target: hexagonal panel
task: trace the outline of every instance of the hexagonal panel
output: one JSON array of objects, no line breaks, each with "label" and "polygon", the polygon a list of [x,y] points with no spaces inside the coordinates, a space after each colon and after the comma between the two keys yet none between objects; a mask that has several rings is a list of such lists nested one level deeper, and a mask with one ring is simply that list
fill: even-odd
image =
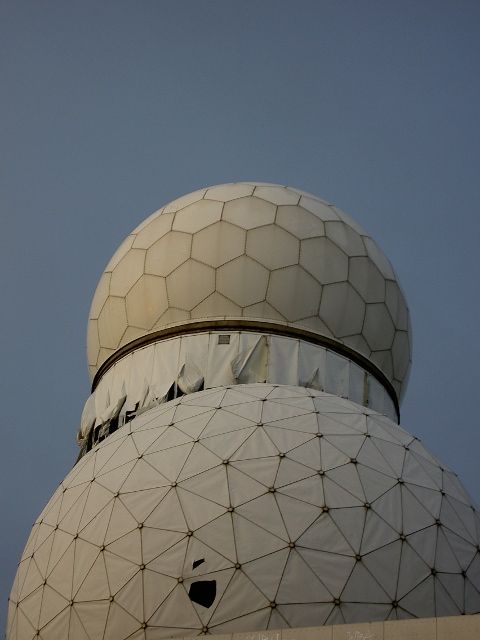
[{"label": "hexagonal panel", "polygon": [[127,319],[124,298],[110,296],[106,302],[100,314],[98,321],[98,325],[99,341],[101,346],[109,349],[113,349],[117,348],[119,342],[124,332],[127,325]]},{"label": "hexagonal panel", "polygon": [[322,284],[327,284],[346,280],[348,275],[348,257],[335,244],[326,238],[311,238],[303,240],[301,244],[300,257],[300,264]]},{"label": "hexagonal panel", "polygon": [[393,378],[393,367],[392,354],[390,350],[386,350],[382,351],[376,351],[371,354],[370,358],[372,362],[378,366],[378,367],[389,379]]},{"label": "hexagonal panel", "polygon": [[268,270],[247,256],[242,256],[218,268],[217,273],[217,290],[240,306],[244,307],[264,300],[268,281]]},{"label": "hexagonal panel", "polygon": [[243,309],[243,316],[248,317],[259,318],[263,319],[285,321],[285,318],[279,312],[266,302],[263,301],[258,303],[248,306]]},{"label": "hexagonal panel", "polygon": [[385,304],[381,303],[375,304],[367,304],[364,327],[362,332],[366,340],[373,351],[390,349],[391,348],[395,332],[394,326]]},{"label": "hexagonal panel", "polygon": [[366,250],[361,236],[353,229],[342,221],[328,221],[325,223],[326,235],[349,256],[362,256],[366,255]]},{"label": "hexagonal panel", "polygon": [[366,257],[352,257],[349,262],[349,271],[348,280],[360,294],[366,302],[383,302],[385,298],[385,282],[384,278],[370,258]]},{"label": "hexagonal panel", "polygon": [[231,183],[229,184],[219,185],[208,189],[205,195],[205,199],[217,200],[223,202],[227,202],[238,198],[252,195],[254,188],[252,185],[243,183]]},{"label": "hexagonal panel", "polygon": [[137,281],[144,271],[145,257],[145,251],[138,249],[131,249],[119,262],[113,271],[111,276],[110,287],[110,295],[115,296],[125,296],[132,286]]},{"label": "hexagonal panel", "polygon": [[210,200],[200,200],[180,210],[176,213],[172,228],[174,230],[194,233],[220,220],[222,213],[223,205],[221,202]]},{"label": "hexagonal panel", "polygon": [[145,335],[145,330],[134,326],[129,326],[125,331],[120,341],[118,346],[121,347],[127,344],[136,339]]},{"label": "hexagonal panel", "polygon": [[330,330],[322,320],[317,316],[311,316],[311,317],[303,319],[300,322],[301,326],[313,331],[329,337],[334,337]]},{"label": "hexagonal panel", "polygon": [[126,302],[127,316],[129,324],[137,327],[149,330],[168,307],[167,293],[166,288],[165,279],[157,276],[149,275],[143,275],[137,283],[132,288],[126,296]]},{"label": "hexagonal panel", "polygon": [[162,330],[165,326],[176,323],[180,323],[190,319],[190,312],[180,309],[170,307],[158,320],[152,328],[152,330]]},{"label": "hexagonal panel", "polygon": [[87,330],[87,360],[89,365],[95,366],[97,361],[100,346],[98,332],[98,325],[97,321],[92,319],[88,321]]},{"label": "hexagonal panel", "polygon": [[117,265],[124,256],[125,256],[132,246],[136,236],[132,235],[128,235],[122,242],[111,258],[107,265],[105,269],[106,272],[111,272]]},{"label": "hexagonal panel", "polygon": [[410,346],[408,333],[404,331],[397,331],[395,335],[392,348],[393,360],[393,366],[395,377],[400,380],[404,378],[408,370],[410,359]]},{"label": "hexagonal panel", "polygon": [[110,281],[111,277],[111,273],[106,272],[102,274],[102,275],[97,286],[91,305],[89,317],[92,319],[98,318],[98,316],[109,294]]},{"label": "hexagonal panel", "polygon": [[386,289],[385,302],[397,329],[404,330],[408,330],[408,316],[409,314],[403,293],[397,283],[393,281],[387,280],[386,283]]},{"label": "hexagonal panel", "polygon": [[163,207],[152,213],[139,224],[132,232],[133,235],[138,235],[143,229],[145,227],[148,225],[164,211]]},{"label": "hexagonal panel", "polygon": [[220,221],[200,231],[193,236],[192,253],[192,257],[213,267],[218,267],[235,258],[243,254],[245,249],[245,242],[246,232],[238,227],[227,222]]},{"label": "hexagonal panel", "polygon": [[254,195],[259,198],[266,200],[276,205],[295,205],[299,203],[300,195],[292,191],[285,187],[274,185],[271,186],[258,186],[255,188]]},{"label": "hexagonal panel", "polygon": [[165,277],[184,262],[190,257],[192,238],[190,234],[174,231],[170,231],[148,249],[145,262],[145,272],[152,275],[156,275]]},{"label": "hexagonal panel", "polygon": [[333,210],[340,220],[341,220],[354,229],[359,235],[364,236],[369,236],[365,231],[350,215],[346,213],[342,210],[335,206],[331,205],[331,209]]},{"label": "hexagonal panel", "polygon": [[319,283],[303,269],[299,265],[295,265],[271,272],[267,295],[267,301],[283,315],[288,321],[293,322],[317,314],[320,297],[322,289]]},{"label": "hexagonal panel", "polygon": [[323,222],[315,215],[299,206],[279,206],[277,210],[276,224],[283,228],[299,239],[321,236],[325,235],[325,227]]},{"label": "hexagonal panel", "polygon": [[298,263],[300,243],[295,237],[277,225],[268,225],[255,229],[249,230],[247,233],[246,253],[253,258],[270,269],[274,269]]},{"label": "hexagonal panel", "polygon": [[202,199],[205,194],[206,189],[201,189],[180,197],[172,201],[164,207],[164,213],[174,213],[179,210],[185,207]]},{"label": "hexagonal panel", "polygon": [[215,273],[214,269],[194,260],[190,259],[185,262],[166,278],[169,304],[180,309],[190,310],[198,304],[210,294],[215,289]]},{"label": "hexagonal panel", "polygon": [[241,317],[242,313],[241,308],[230,300],[215,291],[192,310],[191,315],[192,318],[199,318],[233,316]]},{"label": "hexagonal panel", "polygon": [[223,220],[231,222],[244,229],[250,229],[264,225],[273,223],[275,218],[276,206],[264,200],[253,197],[245,197],[225,203],[223,214]]},{"label": "hexagonal panel", "polygon": [[359,295],[350,284],[345,282],[326,285],[323,290],[319,314],[320,318],[325,322],[335,336],[342,337],[361,333],[362,329],[365,311],[365,304]]},{"label": "hexagonal panel", "polygon": [[373,240],[373,239],[369,237],[365,237],[364,240],[365,244],[368,254],[382,273],[384,277],[390,279],[395,280],[395,275],[392,267],[389,261],[384,254]]},{"label": "hexagonal panel", "polygon": [[170,231],[172,225],[174,214],[162,214],[156,216],[149,224],[144,226],[142,230],[137,235],[133,244],[133,248],[138,248],[147,249],[153,245],[156,241],[162,237],[168,232]]},{"label": "hexagonal panel", "polygon": [[306,196],[302,196],[299,202],[300,206],[315,214],[324,221],[331,220],[338,220],[339,218],[335,212],[332,207],[318,199],[311,197]]},{"label": "hexagonal panel", "polygon": [[362,335],[359,334],[355,335],[347,336],[342,339],[343,343],[358,352],[367,357],[369,357],[371,353],[371,349]]},{"label": "hexagonal panel", "polygon": [[104,347],[100,347],[97,363],[97,368],[99,368],[115,351],[115,349],[109,349]]}]

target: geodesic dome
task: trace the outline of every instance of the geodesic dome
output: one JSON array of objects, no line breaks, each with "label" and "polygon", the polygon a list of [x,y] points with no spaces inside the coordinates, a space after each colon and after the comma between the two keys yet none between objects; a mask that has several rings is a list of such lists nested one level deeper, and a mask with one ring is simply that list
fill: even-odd
[{"label": "geodesic dome", "polygon": [[256,384],[214,389],[183,396],[136,417],[85,455],[61,484],[35,524],[21,560],[11,596],[7,639],[134,640],[260,629],[480,612],[480,517],[456,476],[442,465],[417,440],[384,416],[339,397],[302,387]]},{"label": "geodesic dome", "polygon": [[404,391],[411,359],[411,338],[407,305],[391,265],[372,239],[348,215],[319,198],[293,188],[261,183],[233,183],[202,189],[175,200],[151,215],[128,236],[108,264],[101,278],[92,303],[88,328],[88,361],[92,378],[111,355],[134,340],[164,329],[174,323],[188,323],[222,318],[269,322],[308,330],[369,359],[392,384],[399,399]]}]

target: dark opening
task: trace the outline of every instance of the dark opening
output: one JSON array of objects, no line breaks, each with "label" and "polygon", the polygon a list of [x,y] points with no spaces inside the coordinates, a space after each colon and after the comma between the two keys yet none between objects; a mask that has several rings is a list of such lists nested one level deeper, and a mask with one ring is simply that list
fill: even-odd
[{"label": "dark opening", "polygon": [[192,601],[206,608],[211,607],[216,597],[216,580],[211,581],[198,581],[191,584],[188,595]]},{"label": "dark opening", "polygon": [[204,558],[193,561],[192,569],[194,569],[206,561],[205,560]]}]

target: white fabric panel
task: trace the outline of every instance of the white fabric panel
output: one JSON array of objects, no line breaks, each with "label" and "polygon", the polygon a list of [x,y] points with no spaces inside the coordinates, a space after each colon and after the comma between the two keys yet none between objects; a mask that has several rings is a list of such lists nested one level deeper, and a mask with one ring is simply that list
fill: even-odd
[{"label": "white fabric panel", "polygon": [[126,394],[127,398],[120,415],[120,425],[126,420],[126,411],[139,413],[165,401],[170,388],[176,383],[180,393],[192,393],[199,390],[202,386],[206,389],[229,385],[269,381],[274,384],[293,384],[328,392],[368,406],[396,421],[396,411],[391,399],[381,384],[370,374],[346,358],[324,347],[293,338],[249,332],[233,332],[219,331],[172,338],[142,348],[122,358],[102,377],[82,421],[81,433],[87,433],[89,428],[85,426],[93,401],[96,424],[102,423],[100,416],[107,415],[115,401]]},{"label": "white fabric panel", "polygon": [[298,384],[305,386],[310,386],[319,390],[324,390],[325,386],[326,356],[326,349],[311,344],[306,342],[300,341],[299,348],[299,354],[298,367],[299,379]]},{"label": "white fabric panel", "polygon": [[268,347],[266,337],[257,334],[245,333],[240,333],[239,353],[232,364],[232,369],[235,379],[238,384],[245,384],[257,382],[265,382],[267,375]]},{"label": "white fabric panel", "polygon": [[192,362],[187,362],[182,365],[177,381],[178,386],[184,394],[193,393],[201,389],[204,381],[204,378],[199,368]]},{"label": "white fabric panel", "polygon": [[327,349],[326,356],[326,366],[325,391],[343,397],[348,397],[349,369],[350,361]]},{"label": "white fabric panel", "polygon": [[78,438],[82,441],[87,435],[89,430],[93,425],[95,421],[96,417],[95,394],[91,394],[88,398],[84,406],[81,417]]},{"label": "white fabric panel", "polygon": [[[214,333],[210,334],[209,350],[206,364],[205,387],[208,388],[224,385],[228,385],[236,383],[231,364],[238,354],[240,341],[240,335],[237,331],[233,333]],[[218,344],[219,336],[229,336],[230,340],[229,344]]]},{"label": "white fabric panel", "polygon": [[155,394],[160,397],[166,394],[172,383],[176,380],[179,369],[179,359],[181,340],[169,340],[155,344],[155,352],[153,374],[153,379],[152,381]]},{"label": "white fabric panel", "polygon": [[277,384],[298,385],[299,340],[274,336],[269,336],[268,380]]}]

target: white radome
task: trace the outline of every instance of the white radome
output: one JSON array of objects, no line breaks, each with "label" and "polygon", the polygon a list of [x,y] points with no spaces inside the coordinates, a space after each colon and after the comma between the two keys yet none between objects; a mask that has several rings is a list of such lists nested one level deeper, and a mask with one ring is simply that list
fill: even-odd
[{"label": "white radome", "polygon": [[202,189],[177,199],[152,214],[125,239],[106,267],[93,298],[88,327],[87,347],[89,368],[93,377],[102,363],[118,349],[135,339],[170,325],[215,318],[260,319],[304,328],[343,344],[366,357],[384,373],[400,399],[405,389],[411,358],[411,337],[408,308],[390,263],[368,234],[345,213],[310,194],[288,187],[259,183],[233,183]]},{"label": "white radome", "polygon": [[351,622],[476,613],[480,610],[480,517],[455,475],[428,453],[421,443],[384,416],[332,395],[297,387],[257,384],[215,389],[183,396],[135,418],[87,454],[69,473],[37,520],[21,560],[12,593],[9,638],[33,638],[37,628],[44,640],[67,639],[113,640],[174,637]]},{"label": "white radome", "polygon": [[204,189],[179,199],[156,212],[129,235],[105,269],[95,294],[89,318],[88,357],[94,384],[79,425],[80,457],[36,521],[22,556],[9,600],[7,640],[162,640],[166,638],[395,619],[480,613],[480,515],[456,475],[431,455],[419,441],[394,422],[408,375],[411,338],[407,305],[389,262],[359,226],[335,207],[295,189],[257,183],[237,183]]}]

